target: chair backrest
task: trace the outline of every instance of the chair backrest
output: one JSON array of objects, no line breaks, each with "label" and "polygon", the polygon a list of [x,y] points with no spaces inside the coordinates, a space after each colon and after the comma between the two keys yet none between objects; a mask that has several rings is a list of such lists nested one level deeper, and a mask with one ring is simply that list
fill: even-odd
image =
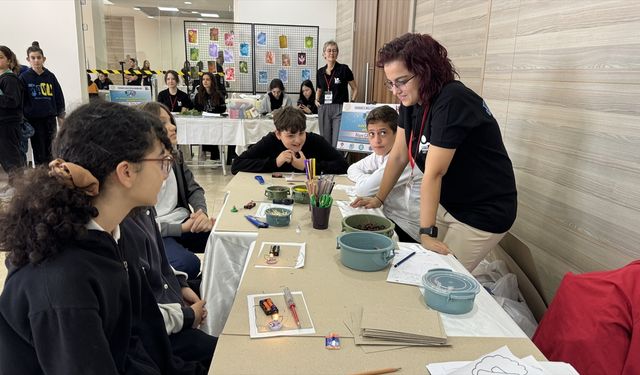
[{"label": "chair backrest", "polygon": [[529,307],[537,321],[539,322],[547,309],[548,305],[542,293],[541,283],[536,269],[534,261],[528,246],[515,236],[508,232],[499,243],[492,251],[491,254],[495,259],[499,259],[504,261],[511,272],[515,274],[518,282],[518,286]]}]

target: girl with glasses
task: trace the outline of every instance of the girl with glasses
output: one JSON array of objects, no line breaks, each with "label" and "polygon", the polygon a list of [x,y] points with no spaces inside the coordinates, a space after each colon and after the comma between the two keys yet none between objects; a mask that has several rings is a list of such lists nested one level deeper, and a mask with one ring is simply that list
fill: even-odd
[{"label": "girl with glasses", "polygon": [[442,254],[453,253],[468,270],[472,271],[513,224],[516,216],[517,198],[513,167],[504,145],[498,124],[483,99],[455,78],[457,74],[443,46],[428,35],[408,33],[387,43],[379,50],[377,66],[384,69],[387,80],[386,85],[400,101],[398,135],[393,146],[378,193],[373,197],[357,199],[355,206],[378,207],[382,205],[406,166],[423,171],[420,205],[420,239],[423,247]]},{"label": "girl with glasses", "polygon": [[201,364],[174,359],[165,327],[137,254],[139,234],[119,224],[136,208],[153,205],[166,176],[162,164],[170,144],[160,121],[146,113],[114,103],[99,102],[79,107],[68,118],[53,144],[54,162],[29,171],[17,182],[17,192],[7,208],[0,213],[0,245],[7,253],[9,272],[0,300],[0,357],[15,359],[0,361],[0,373],[21,374],[46,373],[73,374],[113,374],[117,373],[158,374],[163,373],[196,374],[205,372]]}]

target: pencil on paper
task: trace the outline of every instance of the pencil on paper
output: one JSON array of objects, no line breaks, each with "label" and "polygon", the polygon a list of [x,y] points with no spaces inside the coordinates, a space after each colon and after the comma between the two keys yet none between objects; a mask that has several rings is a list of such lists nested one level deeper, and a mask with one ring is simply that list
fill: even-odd
[{"label": "pencil on paper", "polygon": [[414,251],[402,259],[397,263],[394,266],[394,268],[397,267],[410,258],[417,253]]},{"label": "pencil on paper", "polygon": [[382,369],[372,370],[368,371],[351,374],[354,375],[375,375],[386,374],[396,372],[400,370],[402,368],[386,368]]}]

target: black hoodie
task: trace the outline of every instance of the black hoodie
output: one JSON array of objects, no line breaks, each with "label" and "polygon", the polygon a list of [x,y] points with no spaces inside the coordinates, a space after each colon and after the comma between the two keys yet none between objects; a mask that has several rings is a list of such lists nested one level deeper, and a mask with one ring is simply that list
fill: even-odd
[{"label": "black hoodie", "polygon": [[12,72],[6,72],[4,73],[0,73],[0,98],[0,124],[11,123],[15,123],[22,124],[23,114],[23,86],[17,76]]},{"label": "black hoodie", "polygon": [[45,68],[42,74],[38,75],[32,68],[21,74],[20,79],[25,84],[24,107],[24,114],[27,119],[38,118],[43,118],[63,115],[65,112],[65,102],[63,93],[55,75]]},{"label": "black hoodie", "polygon": [[[139,264],[135,253],[118,245],[109,233],[90,229],[87,235],[70,243],[58,254],[46,259],[37,265],[31,264],[10,271],[0,301],[0,374],[37,374],[44,373],[67,374],[196,374],[205,372],[197,363],[183,362],[172,355],[162,318]],[[136,247],[135,235],[123,228],[120,242]]]}]

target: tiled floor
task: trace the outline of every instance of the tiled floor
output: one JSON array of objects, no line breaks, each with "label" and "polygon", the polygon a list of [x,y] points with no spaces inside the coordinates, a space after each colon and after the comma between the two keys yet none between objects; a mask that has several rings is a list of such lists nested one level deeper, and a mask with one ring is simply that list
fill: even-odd
[{"label": "tiled floor", "polygon": [[[210,218],[211,217],[216,217],[222,207],[225,191],[225,187],[232,177],[230,173],[230,167],[227,168],[228,175],[224,176],[220,167],[213,168],[209,165],[191,165],[190,167],[197,182],[204,188]],[[7,272],[6,268],[4,265],[5,254],[3,251],[0,255],[0,291],[3,287]],[[7,182],[6,174],[0,171],[0,186],[4,186]]]}]

